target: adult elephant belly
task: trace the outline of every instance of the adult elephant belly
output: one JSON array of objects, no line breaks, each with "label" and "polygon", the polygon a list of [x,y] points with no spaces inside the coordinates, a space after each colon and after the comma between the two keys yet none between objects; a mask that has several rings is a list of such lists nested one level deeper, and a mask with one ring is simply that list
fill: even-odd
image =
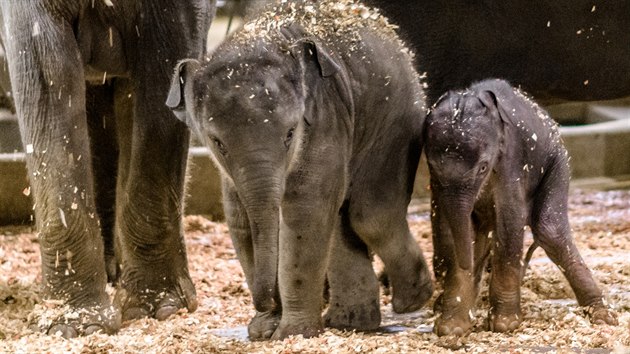
[{"label": "adult elephant belly", "polygon": [[[183,307],[191,311],[197,307],[194,287],[189,275],[182,231],[183,195],[189,134],[185,125],[172,119],[172,112],[164,105],[174,64],[182,58],[202,57],[215,1],[199,0],[73,0],[0,0],[1,29],[6,61],[22,139],[26,153],[42,259],[43,294],[45,298],[63,301],[68,311],[43,330],[69,337],[99,331],[114,333],[120,326],[120,320],[148,316],[163,320]],[[108,278],[117,281],[118,289],[113,304],[104,289]]]},{"label": "adult elephant belly", "polygon": [[104,8],[105,11],[96,11],[88,7],[82,13],[77,26],[76,35],[78,45],[84,65],[86,80],[94,84],[105,83],[108,78],[124,76],[128,76],[129,69],[125,55],[124,40],[121,30],[128,26],[123,21],[116,19],[116,13],[114,12],[107,14],[107,8]]},{"label": "adult elephant belly", "polygon": [[503,78],[531,93],[536,99],[548,102],[563,100],[590,100],[609,99],[630,96],[630,0],[607,3],[596,3],[584,0],[534,1],[508,1],[493,0],[472,2],[464,0],[449,0],[402,2],[379,0],[367,0],[382,9],[385,15],[399,25],[404,37],[415,50],[418,70],[426,73],[429,101],[433,102],[447,90],[464,88],[477,81],[492,77]]}]

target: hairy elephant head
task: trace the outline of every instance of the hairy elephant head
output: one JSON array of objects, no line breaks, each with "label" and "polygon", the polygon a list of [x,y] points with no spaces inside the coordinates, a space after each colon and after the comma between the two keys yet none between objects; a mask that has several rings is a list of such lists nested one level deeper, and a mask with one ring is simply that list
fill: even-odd
[{"label": "hairy elephant head", "polygon": [[248,279],[257,311],[269,311],[274,309],[277,296],[278,243],[280,218],[285,178],[293,162],[300,158],[300,149],[309,139],[308,132],[313,122],[308,113],[307,93],[315,83],[310,76],[315,66],[319,77],[331,75],[339,68],[330,56],[318,50],[317,42],[303,38],[296,39],[283,33],[280,42],[269,42],[262,39],[233,39],[219,47],[210,61],[202,63],[192,60],[181,61],[177,66],[167,102],[177,117],[188,125],[202,142],[210,149],[215,163],[226,178],[226,183],[231,183],[245,209],[251,230],[254,253],[253,279]]},{"label": "hairy elephant head", "polygon": [[[454,240],[470,244],[474,239],[472,224],[472,213],[476,202],[488,182],[492,177],[504,149],[504,138],[507,115],[495,93],[490,90],[468,90],[464,91],[450,91],[441,97],[431,110],[426,120],[424,133],[427,159],[429,166],[433,199],[433,207],[439,209],[437,220],[432,221],[441,234],[451,234]],[[465,255],[457,255],[458,259],[471,266],[472,260],[469,252]]]}]

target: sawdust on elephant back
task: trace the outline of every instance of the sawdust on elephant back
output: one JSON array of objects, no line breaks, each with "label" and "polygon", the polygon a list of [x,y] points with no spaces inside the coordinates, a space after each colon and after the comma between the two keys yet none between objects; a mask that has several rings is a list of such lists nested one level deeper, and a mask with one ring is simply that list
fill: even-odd
[{"label": "sawdust on elephant back", "polygon": [[266,37],[270,39],[278,35],[281,28],[292,24],[300,25],[305,31],[313,36],[330,42],[341,41],[361,41],[360,30],[366,28],[376,30],[384,39],[398,41],[404,47],[398,38],[396,31],[398,27],[390,23],[377,9],[369,7],[355,0],[311,0],[289,1],[278,0],[271,2],[251,19],[246,19],[242,30],[234,35],[234,41],[238,43],[248,43],[254,37]]},{"label": "sawdust on elephant back", "polygon": [[[570,353],[600,348],[617,353],[630,353],[630,220],[630,191],[589,192],[573,191],[570,197],[570,219],[577,245],[604,291],[611,306],[619,315],[619,326],[592,325],[577,304],[570,288],[557,267],[550,262],[540,248],[535,252],[522,287],[522,305],[524,321],[515,332],[502,335],[483,330],[488,309],[487,286],[483,286],[475,313],[476,325],[470,334],[462,338],[437,336],[430,331],[435,317],[430,308],[432,302],[416,313],[405,315],[391,315],[390,296],[382,292],[384,322],[393,333],[362,333],[328,330],[317,338],[305,339],[299,336],[273,342],[250,342],[243,338],[230,336],[226,329],[243,329],[254,314],[251,296],[224,223],[217,223],[200,216],[186,216],[186,240],[191,274],[197,290],[199,307],[195,313],[180,312],[163,322],[147,319],[125,322],[119,333],[111,336],[96,334],[70,340],[34,332],[31,325],[42,320],[41,313],[54,314],[59,304],[41,301],[40,292],[40,263],[37,236],[30,227],[0,228],[0,348],[0,353],[310,353],[447,353],[451,352],[492,353],[501,350],[514,353],[532,353],[552,350],[557,353]],[[432,255],[428,202],[413,201],[408,217],[412,231],[429,261]],[[527,236],[526,247],[533,241]]]}]

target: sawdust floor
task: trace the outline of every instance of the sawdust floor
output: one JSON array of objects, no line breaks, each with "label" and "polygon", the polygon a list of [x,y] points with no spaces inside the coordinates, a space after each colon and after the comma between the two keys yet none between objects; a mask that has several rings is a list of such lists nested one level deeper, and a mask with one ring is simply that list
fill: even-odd
[{"label": "sawdust floor", "polygon": [[[118,334],[111,336],[97,334],[69,340],[32,332],[28,329],[35,313],[43,306],[39,293],[40,271],[38,238],[30,227],[0,228],[0,353],[22,352],[27,353],[212,353],[220,352],[285,353],[396,353],[417,352],[438,353],[453,352],[492,353],[497,351],[516,352],[547,352],[630,353],[630,191],[597,192],[573,190],[570,199],[570,219],[578,247],[604,291],[611,306],[619,315],[619,326],[593,326],[577,305],[571,290],[556,266],[550,263],[540,248],[535,253],[522,286],[522,306],[524,321],[514,333],[496,334],[484,330],[484,321],[488,310],[487,287],[482,291],[475,314],[478,323],[473,332],[464,338],[438,337],[431,332],[435,317],[431,309],[433,300],[418,312],[404,315],[392,315],[389,297],[382,292],[383,331],[376,333],[359,333],[328,330],[318,338],[306,339],[296,337],[274,342],[249,342],[246,338],[246,326],[253,313],[250,295],[224,223],[216,223],[199,216],[187,216],[186,221],[186,237],[191,274],[196,286],[199,303],[198,311],[190,314],[183,311],[163,322],[148,319],[126,322]],[[408,217],[413,231],[429,262],[432,256],[428,203],[424,201],[413,201]],[[531,243],[531,236],[527,236],[526,245]]]}]

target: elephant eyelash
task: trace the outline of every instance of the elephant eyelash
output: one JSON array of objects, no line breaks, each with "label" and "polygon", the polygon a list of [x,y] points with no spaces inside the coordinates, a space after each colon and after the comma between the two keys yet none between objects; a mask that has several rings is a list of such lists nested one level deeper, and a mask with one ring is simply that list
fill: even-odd
[{"label": "elephant eyelash", "polygon": [[287,149],[290,147],[292,139],[294,134],[295,128],[291,128],[288,132],[284,142]]},{"label": "elephant eyelash", "polygon": [[227,154],[227,150],[225,146],[220,140],[216,138],[212,138],[212,141],[216,147],[222,155],[226,155]]}]

